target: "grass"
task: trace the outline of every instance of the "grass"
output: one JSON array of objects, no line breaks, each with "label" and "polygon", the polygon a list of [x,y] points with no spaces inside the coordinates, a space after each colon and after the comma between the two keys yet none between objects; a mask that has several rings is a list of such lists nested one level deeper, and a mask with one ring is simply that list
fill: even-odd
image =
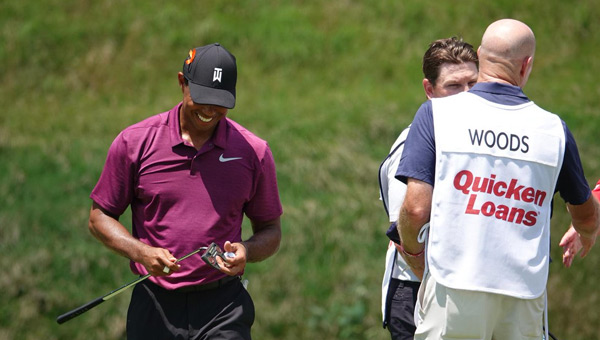
[{"label": "grass", "polygon": [[[576,136],[590,185],[600,177],[600,152],[596,142],[599,124],[600,90],[595,77],[600,68],[597,51],[600,42],[599,3],[589,0],[576,2],[546,1],[542,7],[535,1],[455,2],[387,1],[249,1],[245,2],[67,1],[50,0],[42,2],[0,2],[0,199],[0,266],[6,270],[0,281],[0,339],[123,339],[129,294],[125,293],[62,326],[54,322],[58,315],[132,280],[126,260],[103,247],[87,232],[88,196],[100,173],[109,144],[121,129],[150,115],[170,109],[181,99],[176,77],[189,48],[219,41],[236,55],[239,64],[238,103],[229,116],[270,142],[277,164],[279,182],[284,209],[282,250],[273,258],[248,267],[247,275],[258,312],[253,332],[255,339],[389,339],[380,322],[380,286],[386,242],[384,212],[377,198],[377,169],[396,136],[409,122],[424,98],[421,86],[420,59],[429,42],[440,37],[461,36],[477,47],[484,28],[497,18],[512,17],[526,21],[534,29],[538,44],[534,70],[525,92],[542,107],[560,114]],[[550,265],[550,330],[561,339],[595,339],[599,297],[595,285],[600,252],[596,250],[567,271],[556,261]],[[556,197],[551,256],[560,260],[559,238],[569,222],[562,200]],[[129,212],[121,220],[129,226]]]}]

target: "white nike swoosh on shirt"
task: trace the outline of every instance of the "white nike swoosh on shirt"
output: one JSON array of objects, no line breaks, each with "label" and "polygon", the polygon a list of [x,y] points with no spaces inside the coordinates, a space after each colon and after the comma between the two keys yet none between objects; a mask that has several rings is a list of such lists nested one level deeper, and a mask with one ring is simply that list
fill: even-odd
[{"label": "white nike swoosh on shirt", "polygon": [[242,159],[242,157],[237,157],[225,158],[222,153],[219,158],[219,161],[222,162],[228,162],[230,161]]}]

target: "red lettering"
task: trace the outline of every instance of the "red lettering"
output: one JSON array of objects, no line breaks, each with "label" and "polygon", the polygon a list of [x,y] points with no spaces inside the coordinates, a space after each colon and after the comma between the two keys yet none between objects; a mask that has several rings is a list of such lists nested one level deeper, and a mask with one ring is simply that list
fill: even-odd
[{"label": "red lettering", "polygon": [[483,204],[481,208],[482,214],[485,216],[492,216],[494,213],[496,208],[493,202],[489,202],[489,201]]},{"label": "red lettering", "polygon": [[495,174],[491,174],[489,181],[489,184],[486,191],[489,194],[491,194],[494,187],[494,183],[496,176]]},{"label": "red lettering", "polygon": [[535,202],[537,205],[541,207],[544,201],[546,196],[546,192],[538,190],[536,193]]},{"label": "red lettering", "polygon": [[520,192],[523,188],[523,185],[517,186],[517,179],[512,179],[506,193],[506,198],[511,198],[511,196],[514,196],[514,199],[518,201],[520,200]]},{"label": "red lettering", "polygon": [[504,182],[497,182],[494,186],[494,187],[493,191],[496,196],[501,197],[505,195],[506,191],[501,189],[505,189],[507,188],[507,184]]},{"label": "red lettering", "polygon": [[516,224],[521,224],[529,227],[534,226],[537,222],[538,211],[527,211],[522,208],[512,207],[500,204],[496,205],[500,200],[487,200],[479,206],[476,205],[478,197],[476,193],[493,196],[506,200],[521,201],[527,203],[533,203],[539,206],[543,206],[547,193],[534,188],[519,184],[518,179],[511,179],[510,182],[496,181],[496,175],[492,174],[488,177],[482,177],[474,176],[472,172],[468,170],[461,170],[455,176],[453,182],[455,189],[469,196],[465,214],[481,215]]},{"label": "red lettering", "polygon": [[528,187],[523,190],[521,197],[523,201],[529,203],[533,202],[534,194],[535,192],[533,188],[532,187]]},{"label": "red lettering", "polygon": [[475,209],[473,209],[477,195],[473,194],[471,194],[469,200],[465,213],[470,214],[478,215],[480,211]]},{"label": "red lettering", "polygon": [[[454,186],[457,190],[461,190],[464,194],[469,194],[469,190],[468,190],[471,185],[473,181],[473,175],[470,171],[466,170],[463,170],[456,174],[455,178],[454,179]],[[461,181],[464,176],[465,181],[464,184],[461,184]]]},{"label": "red lettering", "polygon": [[514,207],[512,208],[511,208],[508,221],[513,223],[522,224],[522,221],[525,214],[525,211],[526,210]]},{"label": "red lettering", "polygon": [[495,216],[496,218],[501,220],[506,221],[508,217],[509,208],[505,205],[498,205],[496,211]]},{"label": "red lettering", "polygon": [[488,178],[475,177],[472,187],[472,191],[475,192],[485,192],[486,188],[488,184]]},{"label": "red lettering", "polygon": [[537,221],[537,218],[536,218],[538,214],[536,211],[528,211],[525,215],[525,219],[523,222],[524,225],[529,226],[529,227],[534,226]]}]

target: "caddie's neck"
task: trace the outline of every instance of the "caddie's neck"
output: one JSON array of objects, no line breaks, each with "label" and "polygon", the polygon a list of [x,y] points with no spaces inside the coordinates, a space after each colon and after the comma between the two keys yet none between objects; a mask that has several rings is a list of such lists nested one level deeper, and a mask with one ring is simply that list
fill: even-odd
[{"label": "caddie's neck", "polygon": [[492,82],[509,84],[523,88],[527,84],[533,65],[533,57],[527,56],[519,60],[505,60],[487,56],[483,57],[480,57],[480,69],[478,77],[478,82]]}]

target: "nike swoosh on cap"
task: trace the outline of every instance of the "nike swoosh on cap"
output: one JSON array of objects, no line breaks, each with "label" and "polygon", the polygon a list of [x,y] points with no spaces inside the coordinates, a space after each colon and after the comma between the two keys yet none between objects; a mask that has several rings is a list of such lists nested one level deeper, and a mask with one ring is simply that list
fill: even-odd
[{"label": "nike swoosh on cap", "polygon": [[225,158],[222,153],[219,158],[219,161],[222,162],[228,162],[230,161],[242,159],[242,157],[235,157]]}]

